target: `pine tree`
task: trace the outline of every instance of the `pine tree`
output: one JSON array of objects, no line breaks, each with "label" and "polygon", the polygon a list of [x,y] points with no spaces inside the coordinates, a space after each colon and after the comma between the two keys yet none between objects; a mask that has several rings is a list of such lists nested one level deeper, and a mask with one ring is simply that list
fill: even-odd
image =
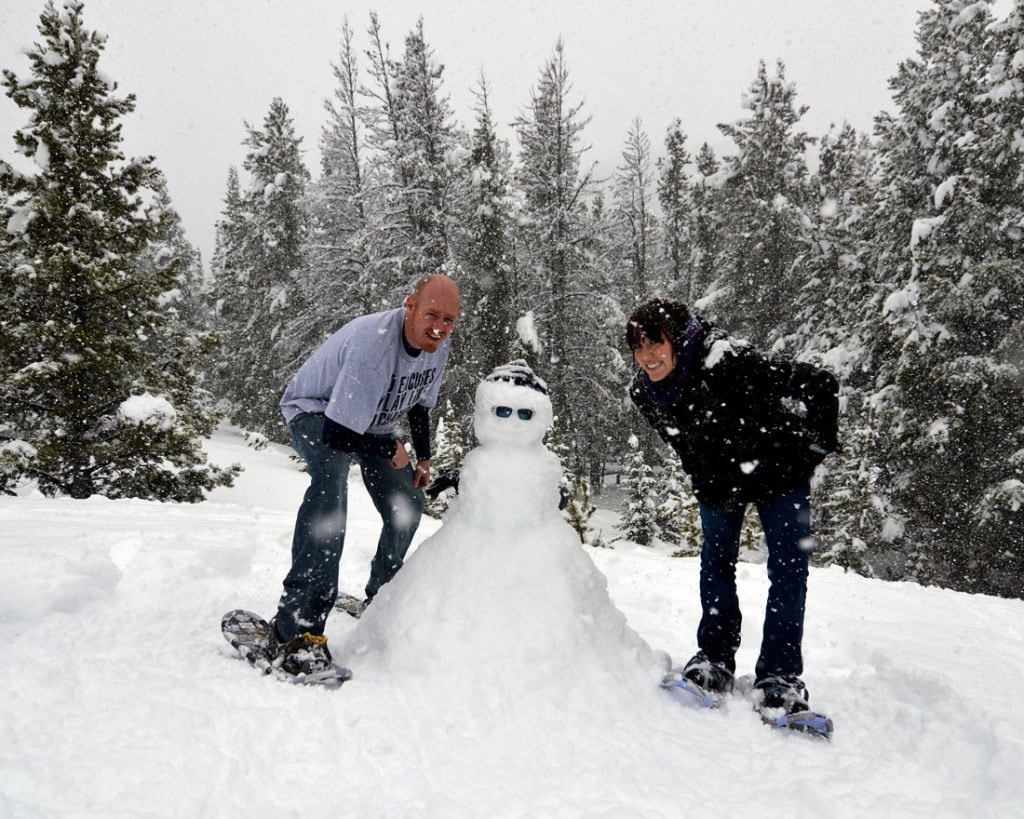
[{"label": "pine tree", "polygon": [[81,3],[70,0],[59,13],[51,1],[40,18],[41,41],[29,55],[32,76],[24,81],[5,69],[2,82],[13,103],[32,112],[29,124],[13,136],[20,151],[35,162],[37,172],[23,173],[0,161],[0,186],[8,200],[0,216],[8,231],[0,236],[3,281],[0,287],[0,489],[28,478],[46,495],[134,497],[197,502],[209,488],[230,484],[237,468],[222,469],[208,465],[198,439],[209,434],[217,420],[198,387],[192,365],[197,347],[171,309],[182,261],[158,246],[173,228],[162,179],[151,158],[126,160],[121,149],[121,119],[134,109],[134,96],[114,97],[116,87],[97,69],[106,38],[84,29]]},{"label": "pine tree", "polygon": [[498,136],[489,100],[489,86],[482,76],[476,94],[476,122],[470,138],[470,150],[463,173],[466,182],[458,187],[461,195],[453,201],[454,224],[452,234],[454,253],[458,263],[462,308],[458,331],[452,338],[453,351],[445,386],[456,404],[468,414],[472,411],[473,395],[477,382],[493,369],[523,355],[515,347],[516,337],[515,327],[519,302],[515,277],[514,242],[515,205],[511,183],[511,157],[507,143]]},{"label": "pine tree", "polygon": [[[590,118],[582,116],[582,104],[570,104],[571,86],[561,40],[544,66],[526,111],[514,120],[521,148],[517,182],[523,198],[520,293],[524,310],[533,320],[536,348],[527,357],[549,384],[556,413],[572,440],[571,449],[587,460],[582,472],[574,468],[574,474],[589,474],[592,485],[600,485],[600,469],[612,444],[608,427],[621,421],[622,391],[626,374],[618,348],[623,316],[604,267],[594,263],[596,223],[586,203],[593,190],[593,168],[584,171],[581,166],[586,149],[581,135]],[[584,355],[590,359],[586,373],[572,365]],[[594,414],[594,406],[608,411]]]},{"label": "pine tree", "polygon": [[[327,114],[327,122],[321,132],[322,177],[320,185],[324,199],[324,223],[332,228],[329,234],[334,241],[333,248],[336,253],[349,246],[353,236],[359,236],[366,228],[365,175],[364,147],[358,95],[359,71],[352,31],[346,17],[344,21],[338,63],[331,66],[337,84],[332,100],[325,100],[324,107]],[[343,264],[352,260],[343,252],[338,261]]]},{"label": "pine tree", "polygon": [[189,330],[203,333],[201,346],[213,349],[211,332],[212,317],[206,300],[204,275],[201,254],[187,238],[179,215],[173,205],[164,179],[161,174],[156,192],[155,203],[159,211],[165,215],[164,222],[155,241],[149,247],[150,264],[156,266],[177,265],[176,287],[163,297],[174,318]]},{"label": "pine tree", "polygon": [[598,546],[602,545],[599,533],[594,533],[589,521],[597,510],[592,501],[590,484],[586,477],[570,476],[568,482],[566,504],[562,514],[579,536],[581,544]]},{"label": "pine tree", "polygon": [[[1024,158],[1017,148],[1021,123],[1024,119],[1024,65],[1019,56],[1024,50],[1024,3],[1017,0],[1007,17],[991,25],[993,55],[985,85],[987,89],[980,98],[982,119],[979,137],[979,164],[987,168],[993,183],[988,196],[997,198],[1000,217],[997,229],[1001,260],[1013,266],[1013,260],[1020,258],[1020,243],[1024,234]],[[997,546],[988,551],[986,568],[1000,579],[995,584],[1001,593],[1024,598],[1024,549],[1019,536],[1024,527],[1024,429],[1012,431],[1010,452],[1004,453],[1004,475],[988,485],[975,514],[973,523],[978,541]],[[994,350],[994,360],[1020,367],[1024,348],[1024,319],[1018,311],[1024,300],[1010,289],[999,309],[1008,314],[1008,326]],[[1006,310],[1007,302],[1016,301],[1018,310]],[[1002,287],[1021,280],[1017,278],[1003,279]]]},{"label": "pine tree", "polygon": [[682,556],[699,554],[701,546],[701,527],[699,513],[699,506],[689,486],[689,482],[683,472],[677,455],[671,451],[665,455],[658,483],[660,490],[660,497],[656,509],[656,520],[661,539],[667,542],[682,547],[675,552],[673,556]]},{"label": "pine tree", "polygon": [[653,236],[657,225],[650,203],[652,179],[650,141],[643,129],[641,120],[637,118],[632,123],[624,149],[621,154],[622,162],[616,173],[614,188],[615,214],[628,247],[626,255],[626,266],[630,272],[628,299],[622,302],[630,310],[647,300],[657,288],[654,273]]},{"label": "pine tree", "polygon": [[[558,41],[552,56],[544,65],[538,87],[533,91],[527,111],[515,119],[515,124],[521,147],[517,182],[525,200],[524,209],[529,225],[525,233],[529,263],[535,272],[528,296],[540,331],[540,341],[549,357],[551,373],[547,378],[557,402],[564,382],[562,357],[569,348],[573,329],[573,311],[579,310],[572,285],[582,281],[583,258],[574,251],[585,233],[585,197],[591,187],[592,175],[581,171],[581,159],[586,148],[581,144],[582,132],[590,118],[582,116],[582,103],[572,106],[568,100],[571,90],[562,41]],[[556,414],[565,415],[556,404]]]},{"label": "pine tree", "polygon": [[865,576],[875,576],[871,556],[891,547],[894,533],[886,528],[886,524],[899,518],[876,485],[879,471],[873,461],[877,448],[877,429],[874,414],[862,391],[843,387],[848,407],[857,400],[856,412],[848,412],[849,422],[841,427],[842,451],[825,463],[823,481],[815,484],[812,508],[812,528],[821,547],[812,555],[816,565],[837,565]]},{"label": "pine tree", "polygon": [[697,175],[691,188],[692,207],[690,221],[691,254],[690,263],[690,279],[685,298],[690,305],[708,295],[707,290],[716,277],[724,243],[724,223],[723,194],[713,182],[720,169],[720,163],[709,143],[703,143],[696,159]]},{"label": "pine tree", "polygon": [[643,451],[634,436],[630,442],[631,454],[629,458],[624,480],[626,495],[620,528],[625,538],[641,545],[649,545],[660,534],[657,522],[657,510],[656,497],[658,488],[649,465],[645,461]]},{"label": "pine tree", "polygon": [[369,227],[366,155],[358,94],[359,72],[352,30],[345,18],[338,62],[331,67],[337,84],[332,98],[323,102],[327,118],[320,137],[321,177],[309,186],[304,204],[309,216],[308,232],[302,250],[302,265],[299,272],[298,288],[307,295],[302,308],[290,320],[285,332],[297,353],[304,357],[340,326],[355,317],[378,309],[376,286],[368,260]]},{"label": "pine tree", "polygon": [[377,15],[371,14],[369,59],[371,84],[362,88],[372,104],[364,110],[369,145],[374,155],[370,164],[368,184],[373,205],[372,244],[368,249],[382,304],[390,305],[407,294],[408,284],[423,274],[445,270],[449,267],[451,229],[449,223],[452,191],[465,148],[454,126],[450,104],[443,92],[443,65],[436,64],[432,50],[426,42],[422,17],[406,38],[402,61],[393,61],[383,40]]},{"label": "pine tree", "polygon": [[283,100],[273,99],[261,130],[248,125],[245,144],[249,149],[242,167],[249,173],[249,184],[235,203],[228,199],[228,208],[237,208],[237,213],[225,212],[226,245],[218,274],[229,278],[216,284],[222,303],[219,328],[225,340],[217,368],[233,421],[244,428],[279,441],[287,438],[277,405],[285,384],[309,350],[282,333],[292,316],[303,312],[302,294],[295,285],[301,265],[307,222],[302,202],[309,175],[301,160],[301,138],[296,136],[290,113]]},{"label": "pine tree", "polygon": [[784,65],[779,61],[774,77],[769,77],[763,61],[743,103],[750,115],[732,125],[719,125],[719,129],[736,143],[737,153],[725,160],[723,171],[729,202],[729,234],[736,237],[729,245],[720,281],[728,290],[731,300],[717,304],[724,324],[755,343],[764,343],[772,333],[789,325],[793,298],[804,282],[798,263],[806,245],[804,207],[807,193],[806,147],[815,141],[805,133],[795,130],[807,107],[797,105],[795,87],[785,79]]},{"label": "pine tree", "polygon": [[237,169],[233,166],[229,168],[224,201],[224,208],[215,226],[215,244],[211,262],[210,279],[204,291],[208,310],[221,347],[204,361],[204,367],[210,388],[214,395],[221,399],[220,404],[225,410],[230,406],[226,397],[231,387],[231,361],[218,353],[223,346],[224,330],[238,322],[243,304],[245,281],[239,270],[241,263],[247,228]]},{"label": "pine tree", "polygon": [[840,129],[833,129],[819,141],[819,167],[810,187],[807,210],[813,227],[803,266],[807,276],[796,297],[795,338],[790,345],[795,349],[826,352],[840,346],[859,348],[861,341],[851,338],[860,324],[865,303],[876,295],[877,285],[871,263],[872,241],[870,216],[875,204],[875,153],[870,143],[851,126],[845,125]]},{"label": "pine tree", "polygon": [[[436,479],[451,477],[457,478],[468,447],[468,437],[451,401],[447,400],[443,417],[438,421],[432,453],[431,470]],[[444,491],[428,501],[425,509],[426,513],[436,518],[441,518],[450,505],[454,492]]]},{"label": "pine tree", "polygon": [[669,127],[665,139],[665,155],[657,161],[658,170],[657,193],[663,216],[661,233],[664,252],[667,261],[664,292],[671,297],[679,299],[691,305],[695,297],[693,277],[690,264],[690,253],[691,236],[690,220],[692,209],[689,181],[686,170],[692,159],[686,148],[686,136],[682,130],[681,120],[676,118]]},{"label": "pine tree", "polygon": [[744,551],[760,553],[760,557],[751,562],[763,562],[766,547],[766,543],[762,526],[755,505],[749,505],[745,513],[740,542],[740,557],[745,558]]},{"label": "pine tree", "polygon": [[872,397],[877,388],[869,326],[880,313],[879,288],[872,258],[874,251],[872,219],[876,196],[875,153],[869,141],[849,125],[831,129],[820,142],[818,171],[812,182],[807,211],[813,226],[803,265],[807,278],[796,296],[794,330],[780,345],[796,356],[833,370],[840,380],[842,414],[840,419],[842,450],[825,463],[813,488],[814,529],[828,549],[814,554],[818,563],[835,563],[870,576],[869,553],[890,548],[884,539],[886,502],[875,486],[876,431]]},{"label": "pine tree", "polygon": [[[1021,210],[1012,168],[983,152],[980,137],[990,133],[992,111],[986,100],[995,54],[988,4],[939,0],[919,18],[919,59],[905,62],[892,84],[900,116],[886,132],[882,150],[892,180],[889,193],[889,256],[902,262],[903,281],[884,303],[886,320],[894,345],[886,374],[890,388],[879,403],[885,485],[908,520],[909,539],[916,549],[907,556],[912,578],[972,591],[1011,593],[1020,583],[1007,579],[1024,567],[1024,542],[1018,532],[998,530],[988,524],[993,502],[1012,510],[1014,493],[1005,493],[1022,475],[1013,454],[1021,450],[1024,407],[1018,356],[1003,346],[1020,322],[1023,296],[1019,274],[1020,230],[1010,226]],[[1006,177],[992,173],[997,169],[1012,170]]]},{"label": "pine tree", "polygon": [[408,259],[408,272],[411,278],[445,269],[449,254],[449,229],[447,212],[459,145],[448,98],[443,94],[443,66],[435,62],[432,49],[426,44],[423,21],[420,17],[415,29],[406,36],[404,56],[394,77],[399,139],[395,160],[401,168],[400,177],[406,183],[403,198],[409,221],[411,249]]},{"label": "pine tree", "polygon": [[409,226],[401,194],[408,180],[402,176],[403,168],[395,159],[400,137],[399,111],[395,96],[394,87],[398,64],[391,58],[389,45],[385,42],[377,14],[371,11],[368,32],[370,46],[366,52],[369,82],[359,85],[360,93],[368,102],[359,109],[367,143],[366,192],[367,241],[366,250],[370,287],[375,302],[371,309],[380,310],[392,306],[407,281],[402,271],[407,250]]},{"label": "pine tree", "polygon": [[565,428],[561,418],[555,417],[553,426],[547,438],[547,448],[558,457],[562,476],[560,487],[560,507],[563,517],[577,533],[581,543],[597,547],[607,545],[602,542],[600,533],[594,533],[588,523],[597,508],[592,504],[590,482],[580,474],[579,454],[573,447],[574,440]]}]

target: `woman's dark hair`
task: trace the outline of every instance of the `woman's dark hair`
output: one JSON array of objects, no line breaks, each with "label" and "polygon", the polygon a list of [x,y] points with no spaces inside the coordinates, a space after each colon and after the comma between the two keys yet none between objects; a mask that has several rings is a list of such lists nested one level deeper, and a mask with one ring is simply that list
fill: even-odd
[{"label": "woman's dark hair", "polygon": [[630,350],[637,350],[645,339],[653,343],[661,343],[666,336],[671,342],[686,330],[690,317],[689,310],[685,304],[662,298],[655,298],[636,309],[630,317],[626,326],[626,339]]}]

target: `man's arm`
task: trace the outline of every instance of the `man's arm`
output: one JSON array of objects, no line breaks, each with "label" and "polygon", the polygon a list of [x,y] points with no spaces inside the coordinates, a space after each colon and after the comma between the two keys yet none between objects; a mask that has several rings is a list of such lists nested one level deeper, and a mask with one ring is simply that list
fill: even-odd
[{"label": "man's arm", "polygon": [[430,460],[432,456],[431,447],[430,416],[428,408],[416,403],[409,411],[407,415],[409,423],[412,442],[414,449],[419,460]]},{"label": "man's arm", "polygon": [[429,409],[416,403],[407,414],[413,446],[418,458],[414,480],[414,487],[425,487],[430,483],[431,451],[431,439]]}]

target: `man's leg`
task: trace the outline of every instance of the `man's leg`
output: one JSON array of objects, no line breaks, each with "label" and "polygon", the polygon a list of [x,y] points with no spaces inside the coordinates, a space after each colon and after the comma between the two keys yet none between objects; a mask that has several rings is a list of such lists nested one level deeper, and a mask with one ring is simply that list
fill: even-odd
[{"label": "man's leg", "polygon": [[297,515],[292,541],[292,566],[285,579],[275,624],[281,638],[289,640],[307,631],[322,636],[327,618],[337,597],[339,565],[344,543],[347,511],[347,481],[351,456],[324,444],[322,436],[324,416],[320,414],[304,414],[292,421],[291,428],[295,448],[306,461],[310,482]]},{"label": "man's leg", "polygon": [[755,670],[758,679],[768,676],[799,676],[802,672],[802,639],[809,558],[811,546],[809,485],[805,484],[793,492],[757,505],[768,547],[767,569],[770,585],[766,608],[761,649]]},{"label": "man's leg", "polygon": [[711,662],[724,663],[730,672],[735,672],[735,654],[740,644],[742,619],[736,587],[736,563],[745,507],[739,506],[723,511],[701,503],[700,510],[704,541],[701,556],[700,589],[702,608],[702,615],[697,634],[699,648]]},{"label": "man's leg", "polygon": [[413,486],[414,471],[411,465],[399,470],[392,467],[388,459],[366,457],[359,459],[364,483],[383,523],[376,553],[371,564],[370,577],[365,590],[368,599],[372,599],[383,585],[392,579],[402,565],[423,513],[424,497],[422,490]]}]

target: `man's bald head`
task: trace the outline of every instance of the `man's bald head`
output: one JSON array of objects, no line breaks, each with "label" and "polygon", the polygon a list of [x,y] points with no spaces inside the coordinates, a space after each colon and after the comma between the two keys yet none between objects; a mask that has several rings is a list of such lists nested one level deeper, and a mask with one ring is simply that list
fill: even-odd
[{"label": "man's bald head", "polygon": [[452,332],[461,310],[461,297],[459,289],[455,282],[445,274],[433,273],[421,277],[406,300],[406,313],[404,329],[406,339],[413,348],[434,352]]}]

